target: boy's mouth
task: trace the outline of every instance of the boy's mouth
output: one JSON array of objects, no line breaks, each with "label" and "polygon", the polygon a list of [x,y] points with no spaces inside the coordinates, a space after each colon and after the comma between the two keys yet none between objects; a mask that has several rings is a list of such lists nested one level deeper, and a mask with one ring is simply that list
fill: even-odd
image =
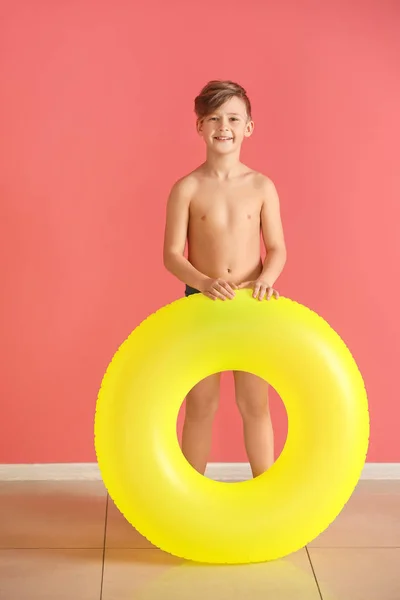
[{"label": "boy's mouth", "polygon": [[223,142],[230,141],[234,138],[231,137],[219,136],[214,138],[215,140]]}]

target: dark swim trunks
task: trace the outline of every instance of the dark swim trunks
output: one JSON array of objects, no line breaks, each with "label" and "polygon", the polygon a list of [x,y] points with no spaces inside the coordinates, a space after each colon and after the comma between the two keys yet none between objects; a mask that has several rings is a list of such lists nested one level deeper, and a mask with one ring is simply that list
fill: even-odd
[{"label": "dark swim trunks", "polygon": [[186,297],[197,293],[201,293],[200,291],[188,285],[186,285],[185,294]]}]

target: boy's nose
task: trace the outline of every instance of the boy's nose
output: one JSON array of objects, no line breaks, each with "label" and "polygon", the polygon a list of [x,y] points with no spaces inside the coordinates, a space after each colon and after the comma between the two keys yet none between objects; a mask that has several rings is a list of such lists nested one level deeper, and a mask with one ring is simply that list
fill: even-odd
[{"label": "boy's nose", "polygon": [[220,125],[220,129],[226,129],[227,127],[227,119],[225,117],[221,117]]}]

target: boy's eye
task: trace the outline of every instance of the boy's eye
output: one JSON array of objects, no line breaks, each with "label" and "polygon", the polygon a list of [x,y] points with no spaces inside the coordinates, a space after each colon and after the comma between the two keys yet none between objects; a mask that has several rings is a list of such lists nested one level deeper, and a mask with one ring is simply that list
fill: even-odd
[{"label": "boy's eye", "polygon": [[[231,120],[237,121],[240,119],[233,117],[231,117]],[[210,118],[210,120],[214,120],[218,118],[217,117],[214,117]]]}]

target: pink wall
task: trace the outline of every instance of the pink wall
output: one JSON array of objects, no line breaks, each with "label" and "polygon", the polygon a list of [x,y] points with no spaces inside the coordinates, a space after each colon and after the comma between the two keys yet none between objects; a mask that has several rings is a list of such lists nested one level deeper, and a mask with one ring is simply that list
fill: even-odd
[{"label": "pink wall", "polygon": [[[246,163],[272,176],[280,193],[289,259],[278,286],[280,292],[316,310],[337,330],[349,346],[363,374],[369,395],[372,424],[369,462],[400,462],[398,375],[400,348],[399,289],[399,199],[400,79],[398,75],[400,4],[383,0],[363,2],[237,2],[142,2],[20,0],[3,2],[0,26],[1,85],[0,90],[0,180],[2,219],[2,306],[3,310],[0,445],[0,462],[94,462],[93,417],[100,380],[113,353],[134,327],[151,312],[182,295],[183,286],[163,269],[162,257],[165,205],[171,183],[203,161],[204,149],[194,130],[193,98],[211,77],[238,80],[248,91],[254,107],[255,134],[245,145],[242,158]],[[232,381],[225,375],[222,404],[216,421],[212,461],[246,461],[239,417],[234,405]],[[280,450],[286,434],[284,410],[274,395],[274,418]]]}]

